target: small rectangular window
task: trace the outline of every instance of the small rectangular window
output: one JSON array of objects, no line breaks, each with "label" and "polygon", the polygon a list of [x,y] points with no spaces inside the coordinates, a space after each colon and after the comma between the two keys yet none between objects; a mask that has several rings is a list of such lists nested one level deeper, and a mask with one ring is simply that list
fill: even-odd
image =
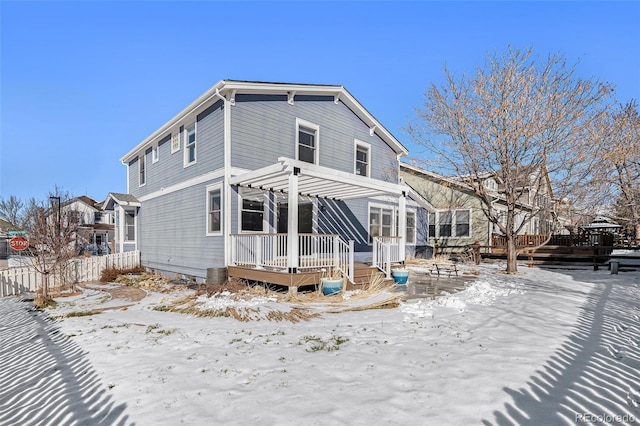
[{"label": "small rectangular window", "polygon": [[196,128],[195,124],[186,129],[185,134],[185,166],[192,164],[196,162]]},{"label": "small rectangular window", "polygon": [[221,190],[218,186],[218,188],[207,191],[208,196],[207,205],[208,215],[207,234],[217,234],[221,232],[221,219],[222,205]]},{"label": "small rectangular window", "polygon": [[141,186],[146,184],[146,157],[143,153],[143,155],[139,157],[139,185]]},{"label": "small rectangular window", "polygon": [[159,159],[159,145],[158,147],[157,145],[152,148],[152,163],[156,163]]},{"label": "small rectangular window", "polygon": [[175,132],[177,133],[172,134],[171,141],[171,152],[172,154],[180,150],[180,137],[179,132]]},{"label": "small rectangular window", "polygon": [[299,129],[299,145],[298,160],[314,164],[315,162],[316,145],[315,144],[316,135],[315,130],[301,127]]},{"label": "small rectangular window", "polygon": [[360,142],[356,142],[355,161],[355,174],[362,176],[370,176],[370,145]]}]

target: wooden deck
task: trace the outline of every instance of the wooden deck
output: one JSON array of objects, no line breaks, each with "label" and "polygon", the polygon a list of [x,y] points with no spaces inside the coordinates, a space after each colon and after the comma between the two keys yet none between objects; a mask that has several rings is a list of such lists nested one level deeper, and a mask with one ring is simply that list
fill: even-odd
[{"label": "wooden deck", "polygon": [[228,266],[228,277],[235,278],[280,285],[288,287],[299,287],[313,285],[317,285],[320,281],[323,275],[323,271],[306,271],[295,273],[290,273],[283,271],[276,271],[264,269],[259,269],[246,267]]},{"label": "wooden deck", "polygon": [[[321,278],[327,276],[326,271],[316,270],[299,271],[298,273],[289,273],[285,271],[272,270],[241,266],[229,266],[227,273],[229,278],[234,278],[279,285],[287,287],[298,287],[315,285],[319,284]],[[352,290],[361,288],[369,284],[374,278],[384,279],[384,274],[376,268],[367,263],[359,262],[354,262],[354,283],[347,282],[346,290]]]}]

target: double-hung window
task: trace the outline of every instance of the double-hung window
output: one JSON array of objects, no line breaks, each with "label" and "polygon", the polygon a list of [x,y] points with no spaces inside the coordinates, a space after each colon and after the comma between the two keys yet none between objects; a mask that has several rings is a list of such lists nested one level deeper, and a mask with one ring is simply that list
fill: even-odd
[{"label": "double-hung window", "polygon": [[370,176],[370,145],[364,142],[356,141],[355,144],[355,174],[362,176]]},{"label": "double-hung window", "polygon": [[264,210],[265,204],[263,196],[260,194],[250,195],[243,195],[241,202],[241,231],[250,232],[263,232],[264,228]]},{"label": "double-hung window", "polygon": [[124,237],[124,241],[130,242],[135,241],[135,212],[131,211],[125,211],[125,220]]},{"label": "double-hung window", "polygon": [[393,208],[387,208],[370,206],[369,215],[369,236],[370,244],[373,240],[373,237],[388,236],[392,236],[392,228]]},{"label": "double-hung window", "polygon": [[455,232],[455,237],[470,237],[470,210],[455,210],[455,225],[456,223]]},{"label": "double-hung window", "polygon": [[[371,244],[373,237],[388,236],[399,236],[399,214],[397,209],[393,207],[370,206],[369,211],[369,239]],[[406,210],[406,244],[415,244],[416,240],[416,212],[412,210]]]},{"label": "double-hung window", "polygon": [[296,123],[297,130],[296,141],[296,159],[302,161],[314,164],[318,164],[318,152],[319,126],[297,118]]},{"label": "double-hung window", "polygon": [[185,129],[185,152],[184,163],[185,167],[192,164],[196,162],[196,123],[190,126]]},{"label": "double-hung window", "polygon": [[221,235],[222,226],[221,228],[222,221],[222,202],[221,185],[219,184],[207,186],[207,235]]}]

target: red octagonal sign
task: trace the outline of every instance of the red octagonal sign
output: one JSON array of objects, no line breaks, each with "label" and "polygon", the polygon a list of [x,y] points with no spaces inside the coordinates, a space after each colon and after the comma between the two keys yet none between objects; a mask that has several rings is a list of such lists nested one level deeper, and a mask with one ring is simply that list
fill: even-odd
[{"label": "red octagonal sign", "polygon": [[23,237],[12,237],[9,242],[9,246],[13,249],[17,251],[19,251],[27,249],[29,245],[29,243],[27,239]]}]

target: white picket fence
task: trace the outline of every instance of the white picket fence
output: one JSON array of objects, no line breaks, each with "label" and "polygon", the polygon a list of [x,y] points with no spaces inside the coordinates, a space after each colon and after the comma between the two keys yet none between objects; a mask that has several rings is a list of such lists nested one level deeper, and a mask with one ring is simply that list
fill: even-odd
[{"label": "white picket fence", "polygon": [[[65,273],[67,282],[78,283],[94,281],[98,281],[103,270],[111,267],[120,268],[132,268],[140,265],[140,251],[130,251],[132,252],[117,253],[108,255],[71,259],[67,265]],[[42,285],[43,280],[47,278],[33,268],[34,267],[25,266],[23,267],[14,267],[3,270],[0,270],[0,297],[20,294],[24,292],[34,292]],[[48,276],[50,289],[56,286],[56,280],[61,281],[54,273]]]}]

